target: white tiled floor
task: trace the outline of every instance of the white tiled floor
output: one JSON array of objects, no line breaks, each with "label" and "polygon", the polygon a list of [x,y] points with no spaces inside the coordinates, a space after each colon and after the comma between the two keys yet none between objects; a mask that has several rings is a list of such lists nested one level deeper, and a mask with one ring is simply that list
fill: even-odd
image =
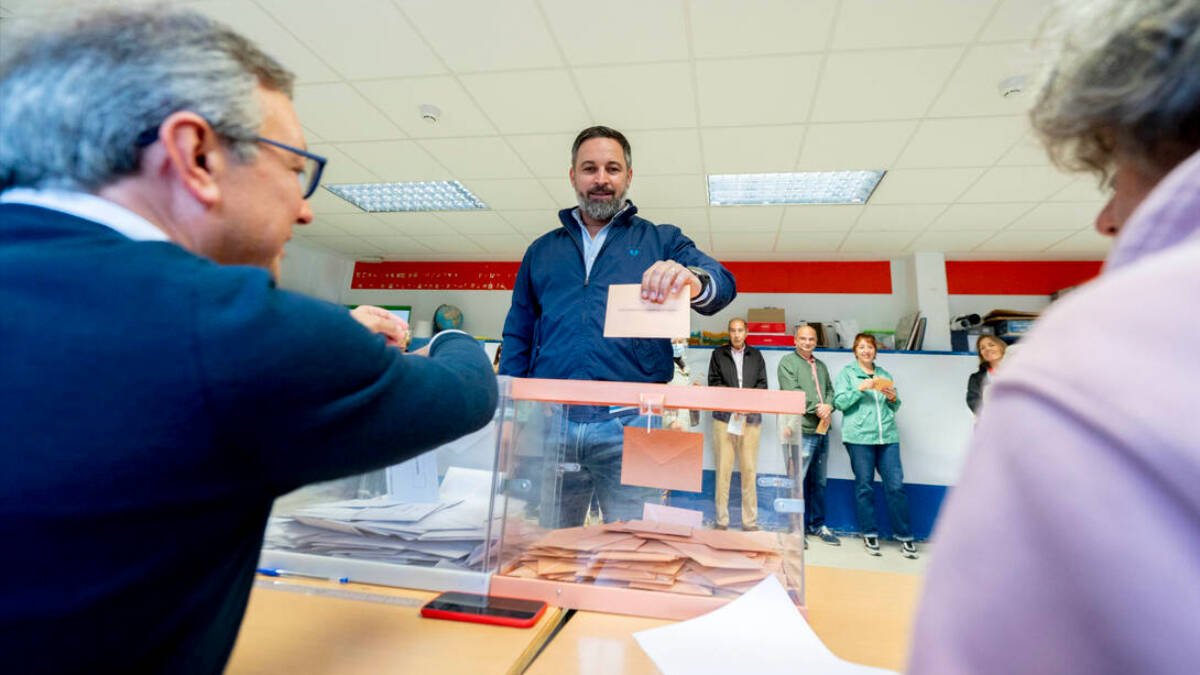
[{"label": "white tiled floor", "polygon": [[881,557],[867,555],[861,536],[841,535],[841,546],[833,546],[823,543],[819,538],[809,535],[808,540],[808,548],[805,552],[805,564],[820,566],[923,575],[927,566],[932,549],[932,542],[927,541],[918,543],[919,558],[914,560],[903,557],[900,551],[900,543],[889,540],[880,540]]}]

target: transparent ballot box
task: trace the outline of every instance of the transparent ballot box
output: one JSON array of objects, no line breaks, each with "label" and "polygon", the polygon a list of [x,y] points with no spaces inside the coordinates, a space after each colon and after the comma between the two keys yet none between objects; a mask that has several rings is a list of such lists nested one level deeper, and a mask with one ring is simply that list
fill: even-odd
[{"label": "transparent ballot box", "polygon": [[[806,406],[803,392],[631,383],[512,379],[503,418],[497,474],[503,476],[495,570],[489,591],[497,595],[540,599],[562,607],[676,619],[697,616],[741,595],[771,574],[777,577],[799,607],[803,607],[804,506],[802,488],[805,460],[798,432],[798,417]],[[716,459],[726,454],[736,458],[726,497]],[[743,474],[742,462],[757,466]]]},{"label": "transparent ballot box", "polygon": [[260,566],[322,577],[419,589],[486,592],[489,573],[495,568],[488,555],[497,549],[500,480],[495,471],[500,435],[500,413],[512,406],[506,399],[506,384],[502,382],[497,417],[484,428],[399,464],[348,478],[306,486],[276,500],[266,532]]}]

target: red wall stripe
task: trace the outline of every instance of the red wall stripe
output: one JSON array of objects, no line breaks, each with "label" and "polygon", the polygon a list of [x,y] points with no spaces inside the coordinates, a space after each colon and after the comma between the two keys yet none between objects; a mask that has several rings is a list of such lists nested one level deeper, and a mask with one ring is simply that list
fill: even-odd
[{"label": "red wall stripe", "polygon": [[1102,261],[947,261],[946,268],[948,291],[950,295],[1048,295],[1062,289],[1082,283],[1097,276],[1102,266]]},{"label": "red wall stripe", "polygon": [[[886,261],[862,262],[739,262],[724,263],[736,277],[739,292],[782,293],[875,293],[888,294],[892,292],[890,263]],[[513,288],[519,263],[515,262],[356,262],[351,284],[351,289],[389,289],[406,290],[429,289],[478,290],[504,290]]]}]

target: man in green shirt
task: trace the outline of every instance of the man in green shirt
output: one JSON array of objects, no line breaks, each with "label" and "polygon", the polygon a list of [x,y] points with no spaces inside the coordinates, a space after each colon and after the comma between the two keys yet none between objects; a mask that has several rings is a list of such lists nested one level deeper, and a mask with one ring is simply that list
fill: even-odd
[{"label": "man in green shirt", "polygon": [[828,429],[832,419],[834,390],[826,364],[813,355],[818,340],[815,329],[806,323],[796,328],[795,339],[796,352],[784,355],[778,366],[777,373],[781,390],[796,390],[805,392],[806,406],[805,415],[787,417],[781,421],[781,435],[784,442],[792,445],[803,444],[803,456],[810,458],[803,482],[806,533],[816,535],[825,543],[836,546],[840,544],[840,540],[825,524],[825,492],[828,452]]}]

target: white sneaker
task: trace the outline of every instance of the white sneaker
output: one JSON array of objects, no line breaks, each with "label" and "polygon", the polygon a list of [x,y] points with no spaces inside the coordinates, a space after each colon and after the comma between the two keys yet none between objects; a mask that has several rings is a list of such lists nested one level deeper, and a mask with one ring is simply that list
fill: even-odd
[{"label": "white sneaker", "polygon": [[901,542],[901,550],[904,557],[912,559],[916,559],[919,557],[915,543],[911,541]]},{"label": "white sneaker", "polygon": [[863,538],[864,543],[867,553],[872,556],[881,556],[878,539],[877,535],[865,535]]}]

